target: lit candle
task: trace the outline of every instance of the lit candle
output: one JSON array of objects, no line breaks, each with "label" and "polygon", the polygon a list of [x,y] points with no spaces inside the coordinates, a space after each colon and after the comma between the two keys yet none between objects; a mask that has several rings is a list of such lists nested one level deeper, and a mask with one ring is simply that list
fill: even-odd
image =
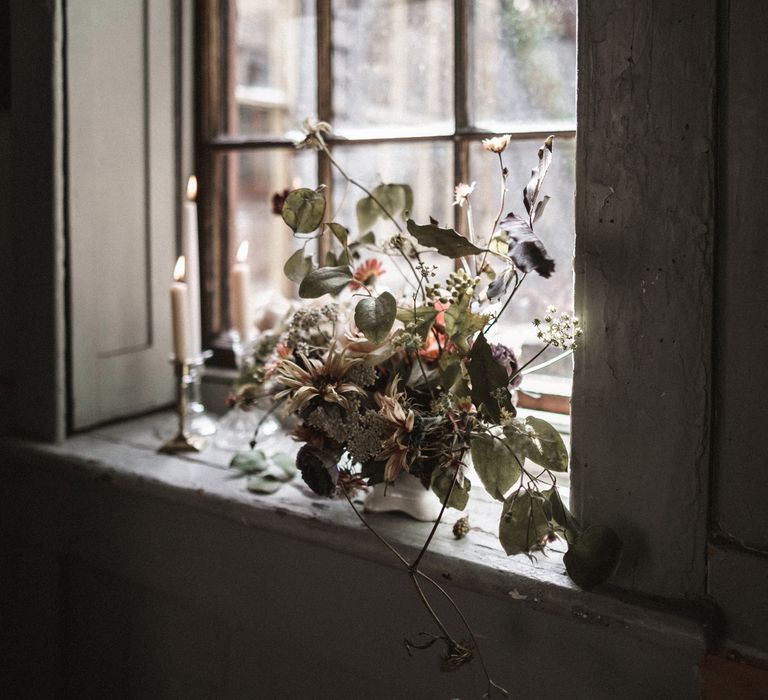
[{"label": "lit candle", "polygon": [[171,286],[171,299],[173,344],[174,356],[178,362],[186,362],[189,358],[189,290],[188,285],[185,281],[185,256],[181,255],[177,260],[173,274],[174,281]]},{"label": "lit candle", "polygon": [[186,273],[185,278],[188,286],[189,304],[189,318],[190,338],[189,357],[196,359],[200,358],[202,353],[201,330],[201,311],[200,288],[198,227],[198,216],[196,203],[197,187],[197,179],[193,174],[188,181],[185,201],[183,202],[181,231],[182,239],[182,250],[186,263]]},{"label": "lit candle", "polygon": [[250,302],[250,285],[251,269],[247,261],[248,255],[248,241],[242,241],[237,251],[236,260],[231,272],[232,296],[232,326],[238,333],[242,342],[247,342],[252,334],[252,324]]}]

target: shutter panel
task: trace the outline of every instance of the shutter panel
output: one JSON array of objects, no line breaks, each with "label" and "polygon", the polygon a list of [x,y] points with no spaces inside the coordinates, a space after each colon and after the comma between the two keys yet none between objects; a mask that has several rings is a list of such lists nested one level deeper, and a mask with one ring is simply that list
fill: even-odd
[{"label": "shutter panel", "polygon": [[175,168],[175,29],[173,0],[68,0],[66,22],[67,142],[72,398],[72,427],[77,430],[111,419],[150,409],[173,401],[174,385],[168,359],[170,348],[170,306],[167,292],[173,267],[178,189]]}]

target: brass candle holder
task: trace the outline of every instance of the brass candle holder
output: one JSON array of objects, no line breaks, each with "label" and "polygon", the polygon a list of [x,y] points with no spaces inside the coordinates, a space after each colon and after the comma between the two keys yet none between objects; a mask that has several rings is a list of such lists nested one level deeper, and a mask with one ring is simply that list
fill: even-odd
[{"label": "brass candle holder", "polygon": [[189,416],[189,389],[193,381],[191,376],[189,362],[173,360],[175,375],[177,379],[177,409],[178,427],[176,435],[159,448],[158,452],[166,454],[174,454],[188,452],[200,452],[206,447],[207,441],[201,437],[191,435],[188,428]]}]

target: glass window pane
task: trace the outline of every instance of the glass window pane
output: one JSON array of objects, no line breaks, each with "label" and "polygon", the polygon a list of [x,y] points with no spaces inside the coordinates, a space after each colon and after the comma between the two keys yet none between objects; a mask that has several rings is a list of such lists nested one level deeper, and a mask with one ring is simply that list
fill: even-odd
[{"label": "glass window pane", "polygon": [[576,0],[479,0],[471,3],[469,94],[470,118],[475,126],[497,132],[505,131],[514,127],[523,130],[569,130],[575,127],[576,37]]},{"label": "glass window pane", "polygon": [[293,136],[299,128],[304,118],[315,115],[317,86],[316,71],[316,22],[313,2],[309,0],[236,0],[235,41],[229,57],[231,68],[227,99],[229,104],[228,132],[233,135],[256,136]]},{"label": "glass window pane", "polygon": [[[452,225],[453,219],[452,147],[450,142],[423,142],[375,145],[336,147],[333,155],[348,175],[371,190],[381,183],[405,183],[412,187],[414,194],[414,206],[411,215],[417,223],[428,223],[430,215],[439,220],[442,225]],[[356,212],[356,203],[366,195],[352,185],[347,187],[343,178],[334,172],[334,197],[335,209],[334,220],[344,225],[356,235],[358,231]],[[396,293],[406,287],[405,277],[412,281],[413,276],[399,255],[394,255],[383,264],[387,272],[380,283]],[[373,229],[379,245],[397,232],[391,222],[381,219]],[[451,270],[453,265],[441,256],[426,254],[424,261]]]},{"label": "glass window pane", "polygon": [[[229,190],[228,247],[231,266],[240,241],[249,240],[249,261],[252,272],[252,290],[256,305],[271,289],[288,295],[293,294],[292,284],[283,275],[283,264],[294,249],[304,243],[295,239],[280,215],[272,212],[272,198],[275,193],[299,187],[316,187],[317,175],[317,158],[315,152],[290,149],[273,149],[232,153],[226,156],[228,170],[227,179],[234,184]],[[309,242],[308,251],[314,251],[314,243]]]},{"label": "glass window pane", "polygon": [[[555,262],[556,270],[547,280],[534,272],[528,275],[498,324],[502,333],[512,346],[523,350],[523,359],[526,359],[542,345],[536,339],[532,321],[535,317],[542,318],[548,305],[554,305],[561,311],[573,311],[573,257],[575,237],[574,204],[575,180],[575,143],[573,139],[555,140],[553,161],[544,182],[543,193],[551,197],[543,216],[535,225],[535,231]],[[500,171],[497,155],[486,152],[478,142],[471,145],[470,154],[471,179],[477,181],[471,202],[476,233],[484,242],[488,240],[495,219],[499,211]],[[537,140],[512,141],[503,154],[504,164],[509,170],[507,183],[508,187],[504,212],[525,213],[521,192],[537,160],[537,150],[542,142]],[[570,376],[573,366],[565,361],[547,368],[547,374]]]},{"label": "glass window pane", "polygon": [[337,131],[348,136],[380,133],[385,126],[388,134],[416,127],[422,132],[433,131],[447,132],[453,128],[453,0],[387,0],[372,2],[356,0],[338,0],[333,3],[334,16],[333,33],[333,67],[335,84],[333,89],[334,125]]}]

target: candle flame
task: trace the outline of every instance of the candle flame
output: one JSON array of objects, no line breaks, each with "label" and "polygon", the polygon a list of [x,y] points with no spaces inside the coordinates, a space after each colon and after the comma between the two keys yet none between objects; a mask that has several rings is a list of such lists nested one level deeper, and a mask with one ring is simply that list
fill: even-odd
[{"label": "candle flame", "polygon": [[191,175],[188,180],[186,195],[189,201],[195,201],[197,194],[197,179],[195,175]]},{"label": "candle flame", "polygon": [[173,277],[175,281],[185,281],[186,267],[185,256],[182,255],[178,257],[176,264],[174,265]]},{"label": "candle flame", "polygon": [[248,257],[249,247],[249,243],[246,239],[240,243],[236,255],[236,259],[238,263],[246,262]]}]

